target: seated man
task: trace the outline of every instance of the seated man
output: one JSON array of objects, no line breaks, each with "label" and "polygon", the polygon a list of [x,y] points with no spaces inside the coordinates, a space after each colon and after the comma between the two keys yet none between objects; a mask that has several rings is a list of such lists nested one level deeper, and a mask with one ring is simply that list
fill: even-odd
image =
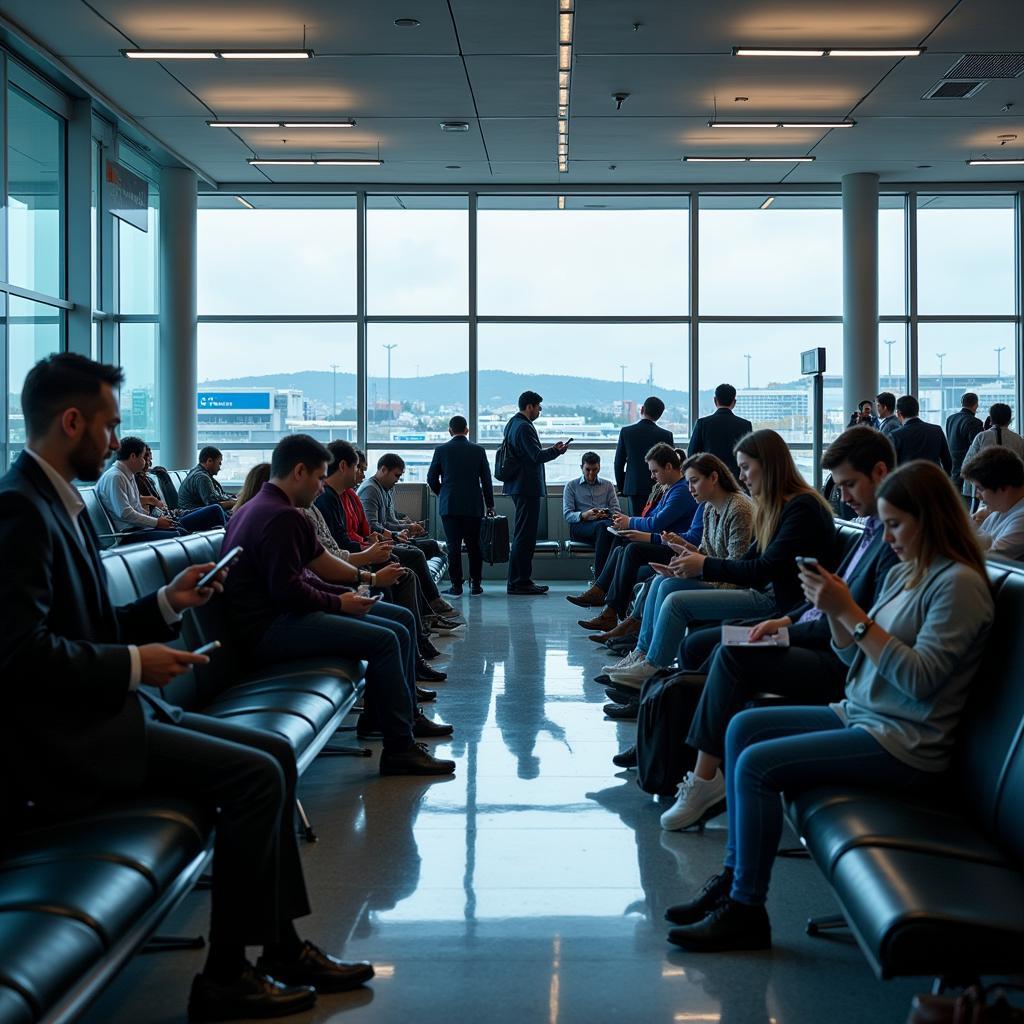
[{"label": "seated man", "polygon": [[[119,609],[111,606],[95,534],[73,480],[97,480],[109,451],[117,449],[119,369],[68,352],[41,360],[27,375],[21,396],[28,446],[0,481],[0,553],[6,570],[0,577],[0,676],[4,683],[5,712],[0,721],[0,766],[11,801],[5,824],[33,827],[90,811],[98,801],[144,796],[180,796],[205,806],[216,819],[210,943],[205,967],[192,983],[189,1016],[206,1021],[277,1016],[309,1009],[319,993],[359,986],[374,975],[371,965],[341,963],[298,937],[292,921],[310,912],[294,830],[296,766],[291,745],[277,734],[175,709],[138,687],[163,685],[208,658],[168,646],[184,610],[205,604],[222,587],[223,573],[211,587],[195,586],[213,564],[190,566],[157,592]],[[246,959],[246,945],[263,945],[264,952],[255,968]]]},{"label": "seated man", "polygon": [[[403,571],[400,566],[390,565],[378,573],[363,571],[326,552],[317,539],[313,525],[298,509],[309,507],[320,492],[330,458],[328,450],[308,435],[298,434],[285,436],[273,450],[269,482],[230,519],[222,550],[240,546],[244,549],[228,580],[226,614],[232,638],[253,664],[263,665],[305,657],[345,657],[368,660],[363,712],[356,729],[361,736],[383,735],[380,774],[440,775],[454,772],[454,762],[435,758],[413,738],[435,738],[452,734],[451,726],[430,721],[416,708],[416,626],[409,611],[353,592],[339,592],[332,585],[390,585]],[[308,568],[319,581],[304,573]]]},{"label": "seated man", "polygon": [[581,477],[566,482],[563,493],[563,517],[569,525],[570,538],[574,541],[595,546],[598,532],[609,524],[612,515],[620,511],[614,483],[600,478],[600,457],[596,452],[588,451],[581,457]]},{"label": "seated man", "polygon": [[1024,559],[1024,463],[1014,451],[1000,445],[993,445],[982,449],[962,466],[961,473],[964,480],[974,484],[976,495],[984,504],[972,517],[978,525],[978,542],[987,553],[1015,560]]},{"label": "seated man", "polygon": [[186,512],[217,504],[226,512],[230,512],[235,504],[235,497],[227,494],[216,479],[222,465],[223,457],[219,449],[212,446],[206,446],[200,451],[198,464],[189,471],[184,480],[178,488],[178,500],[179,508]]}]

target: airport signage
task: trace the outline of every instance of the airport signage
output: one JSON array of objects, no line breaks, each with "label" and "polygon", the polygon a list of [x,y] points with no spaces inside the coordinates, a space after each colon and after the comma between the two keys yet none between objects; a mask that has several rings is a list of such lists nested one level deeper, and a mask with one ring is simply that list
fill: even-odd
[{"label": "airport signage", "polygon": [[272,407],[270,391],[250,391],[238,392],[216,391],[199,391],[197,395],[197,411],[205,412],[270,411]]},{"label": "airport signage", "polygon": [[107,205],[109,211],[112,215],[144,232],[148,232],[148,207],[149,185],[145,179],[115,161],[107,160],[105,174]]}]

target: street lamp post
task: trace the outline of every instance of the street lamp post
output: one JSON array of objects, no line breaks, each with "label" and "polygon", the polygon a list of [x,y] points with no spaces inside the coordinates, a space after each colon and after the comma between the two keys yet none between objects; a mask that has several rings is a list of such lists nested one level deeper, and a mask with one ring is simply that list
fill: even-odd
[{"label": "street lamp post", "polygon": [[1005,350],[1006,346],[1002,346],[994,348],[997,358],[997,382],[1001,380],[1001,353]]},{"label": "street lamp post", "polygon": [[338,368],[338,364],[331,363],[330,367],[332,371],[332,419],[337,419],[336,385],[336,376]]},{"label": "street lamp post", "polygon": [[626,422],[625,409],[625,374],[626,364],[620,364],[621,380],[620,414],[624,423]]},{"label": "street lamp post", "polygon": [[748,392],[751,388],[751,363],[752,355],[748,353],[749,354],[743,354],[747,364],[746,369],[746,376],[747,382],[746,384]]},{"label": "street lamp post", "polygon": [[939,363],[939,387],[940,425],[944,424],[944,391],[943,364],[946,353],[935,353]]},{"label": "street lamp post", "polygon": [[896,343],[897,339],[884,339],[884,343],[887,347],[887,379],[887,386],[891,388],[892,386],[892,348]]},{"label": "street lamp post", "polygon": [[387,351],[387,397],[388,417],[389,421],[392,417],[391,390],[391,353],[394,348],[398,347],[396,342],[391,344],[384,344],[383,346]]}]

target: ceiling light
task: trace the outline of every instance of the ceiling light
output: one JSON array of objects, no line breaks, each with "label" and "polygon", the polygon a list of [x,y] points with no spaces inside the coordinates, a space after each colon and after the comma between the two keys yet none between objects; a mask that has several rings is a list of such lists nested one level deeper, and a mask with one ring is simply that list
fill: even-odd
[{"label": "ceiling light", "polygon": [[310,50],[243,50],[237,51],[219,50],[217,55],[224,59],[255,60],[267,59],[272,60],[300,60],[313,59],[314,53]]},{"label": "ceiling light", "polygon": [[381,166],[383,161],[376,159],[364,159],[356,158],[352,159],[344,158],[328,158],[326,159],[318,159],[314,161],[317,166]]},{"label": "ceiling light", "polygon": [[789,122],[783,122],[780,127],[787,128],[847,128],[855,126],[856,121],[844,119],[835,121],[811,121]]},{"label": "ceiling light", "polygon": [[720,121],[716,120],[707,122],[709,128],[761,129],[782,128],[798,129],[803,128],[810,128],[825,129],[854,127],[856,121],[844,119],[832,121],[799,121]]},{"label": "ceiling light", "polygon": [[774,202],[775,196],[768,196],[760,206],[759,209],[762,210],[767,210]]},{"label": "ceiling light", "polygon": [[982,158],[980,159],[971,159],[966,162],[968,166],[1015,166],[1024,165],[1024,158]]},{"label": "ceiling light", "polygon": [[251,121],[206,121],[208,127],[223,128],[256,129],[259,128],[278,128],[283,126],[281,122]]},{"label": "ceiling light", "polygon": [[708,121],[708,127],[715,128],[765,129],[782,127],[779,121],[752,122]]},{"label": "ceiling light", "polygon": [[558,110],[558,115],[559,119],[566,119],[568,116],[568,105],[559,105]]},{"label": "ceiling light", "polygon": [[574,0],[560,0],[559,5],[560,11],[565,12],[572,12],[574,9]]},{"label": "ceiling light", "polygon": [[733,47],[733,56],[757,56],[824,57],[827,51],[822,48],[765,48],[743,47]]},{"label": "ceiling light", "polygon": [[213,51],[181,50],[131,50],[123,49],[120,51],[125,58],[141,60],[156,60],[217,59],[218,54]]},{"label": "ceiling light", "polygon": [[468,132],[470,128],[469,122],[451,121],[440,123],[440,129],[444,132]]},{"label": "ceiling light", "polygon": [[567,173],[567,160],[559,159],[558,165],[558,169],[559,173]]},{"label": "ceiling light", "polygon": [[570,83],[570,73],[567,71],[560,71],[558,83],[559,90],[568,90]]},{"label": "ceiling light", "polygon": [[880,47],[858,48],[805,48],[795,47],[781,48],[736,46],[732,51],[734,56],[775,57],[888,57],[917,56],[924,52],[925,47]]},{"label": "ceiling light", "polygon": [[420,27],[420,21],[414,18],[399,18],[394,21],[396,27],[405,28]]},{"label": "ceiling light", "polygon": [[557,207],[560,211],[565,209],[565,196],[560,194],[557,198]]},{"label": "ceiling light", "polygon": [[137,49],[121,49],[122,56],[131,59],[170,60],[219,59],[270,60],[311,59],[315,56],[313,50],[203,50]]},{"label": "ceiling light", "polygon": [[559,40],[561,44],[571,44],[573,35],[573,25],[574,15],[570,10],[569,12],[560,13],[559,20]]},{"label": "ceiling light", "polygon": [[381,166],[383,162],[377,159],[340,158],[294,159],[284,158],[251,158],[246,161],[251,166]]},{"label": "ceiling light", "polygon": [[875,48],[853,49],[830,49],[827,54],[832,57],[890,57],[919,56],[925,51],[924,46],[914,48]]},{"label": "ceiling light", "polygon": [[253,204],[240,195],[236,195],[234,198],[244,207],[251,210],[256,208]]},{"label": "ceiling light", "polygon": [[757,162],[780,163],[800,163],[813,162],[816,158],[812,156],[683,156],[683,162]]},{"label": "ceiling light", "polygon": [[683,162],[698,162],[729,163],[746,162],[746,157],[719,157],[715,156],[699,157],[684,156],[682,159]]},{"label": "ceiling light", "polygon": [[246,161],[251,166],[315,166],[316,161],[312,159],[273,159],[251,158]]},{"label": "ceiling light", "polygon": [[559,71],[571,71],[572,61],[572,44],[561,44],[559,47]]},{"label": "ceiling light", "polygon": [[302,122],[288,121],[281,124],[282,127],[295,129],[337,129],[352,128],[356,126],[356,122],[351,119],[336,121],[320,121]]}]

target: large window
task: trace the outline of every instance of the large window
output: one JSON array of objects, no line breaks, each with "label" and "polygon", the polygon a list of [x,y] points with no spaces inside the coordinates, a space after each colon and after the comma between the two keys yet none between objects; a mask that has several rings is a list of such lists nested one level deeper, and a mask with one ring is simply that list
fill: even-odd
[{"label": "large window", "polygon": [[10,444],[18,446],[25,444],[25,428],[20,399],[21,390],[28,372],[37,361],[61,350],[64,333],[63,324],[63,311],[58,308],[11,295],[8,299],[7,336],[8,424],[7,431]]}]

